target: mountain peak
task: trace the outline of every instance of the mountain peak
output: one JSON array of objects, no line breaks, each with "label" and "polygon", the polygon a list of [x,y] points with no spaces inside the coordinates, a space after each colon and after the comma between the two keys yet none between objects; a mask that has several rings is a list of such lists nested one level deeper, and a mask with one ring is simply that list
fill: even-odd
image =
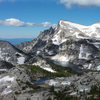
[{"label": "mountain peak", "polygon": [[75,38],[78,39],[89,39],[93,38],[100,39],[100,33],[99,35],[100,31],[100,23],[96,23],[90,26],[80,25],[82,24],[75,23],[65,20],[60,20],[56,29],[55,30],[55,34],[52,40],[54,44],[58,45],[64,42],[70,37],[74,38],[75,40]]},{"label": "mountain peak", "polygon": [[81,24],[76,23],[66,20],[61,20],[60,19],[59,24],[61,27],[66,26],[70,26],[78,28],[80,28],[89,27]]},{"label": "mountain peak", "polygon": [[95,23],[91,26],[93,27],[100,28],[100,22],[96,22],[98,23]]},{"label": "mountain peak", "polygon": [[14,65],[20,64],[24,64],[25,60],[25,57],[27,57],[25,53],[17,48],[15,46],[10,43],[9,42],[0,40],[0,61],[5,61],[10,63]]}]

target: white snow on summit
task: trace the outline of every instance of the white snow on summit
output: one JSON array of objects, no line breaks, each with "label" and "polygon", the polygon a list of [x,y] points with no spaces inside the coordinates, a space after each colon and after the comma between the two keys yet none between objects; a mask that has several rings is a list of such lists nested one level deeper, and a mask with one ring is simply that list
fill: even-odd
[{"label": "white snow on summit", "polygon": [[[65,28],[68,27],[76,28],[80,30],[81,32],[85,33],[89,36],[93,35],[91,34],[96,34],[97,27],[98,28],[100,28],[100,23],[96,23],[90,26],[87,26],[75,23],[67,21],[61,20],[59,23],[61,27]],[[98,35],[98,34],[97,33],[97,35]],[[99,36],[100,38],[100,35]]]},{"label": "white snow on summit", "polygon": [[58,25],[58,26],[55,30],[55,34],[52,39],[53,44],[58,45],[59,45],[67,40],[68,37],[70,36],[76,38],[74,37],[79,38],[95,38],[99,39],[100,37],[100,33],[99,35],[100,31],[100,23],[96,23],[90,26],[87,26],[75,23],[69,21],[61,20]]}]

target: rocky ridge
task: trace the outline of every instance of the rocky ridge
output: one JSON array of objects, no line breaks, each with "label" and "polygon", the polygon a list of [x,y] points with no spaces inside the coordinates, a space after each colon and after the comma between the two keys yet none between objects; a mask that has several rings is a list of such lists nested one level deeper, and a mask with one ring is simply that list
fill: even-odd
[{"label": "rocky ridge", "polygon": [[[51,26],[51,28],[40,33],[40,34],[37,38],[32,41],[22,43],[19,45],[14,46],[8,42],[4,41],[0,41],[0,68],[1,72],[4,71],[4,73],[0,73],[0,99],[3,100],[26,100],[30,99],[35,100],[48,100],[49,97],[52,97],[51,100],[55,97],[55,93],[61,93],[58,91],[62,91],[69,96],[77,97],[80,98],[76,100],[91,100],[84,97],[91,97],[91,88],[93,85],[97,85],[99,90],[100,79],[99,81],[100,73],[100,61],[99,63],[100,57],[100,27],[100,23],[96,23],[90,26],[86,26],[78,24],[63,20],[62,19],[54,30]],[[41,85],[34,84],[33,81],[36,80],[41,79],[41,77],[43,77],[47,78],[48,76],[53,79],[50,79],[43,84]],[[68,70],[63,69],[68,67],[79,73],[74,73],[74,76],[70,70],[71,74],[67,76],[66,75],[68,74]],[[53,85],[54,87],[55,92],[51,92],[51,89]],[[94,96],[99,98],[99,95],[95,94],[96,95]],[[61,76],[63,75],[67,77]],[[60,72],[60,74],[57,73]],[[64,88],[65,91],[63,91]],[[57,66],[60,65],[59,67]]]},{"label": "rocky ridge", "polygon": [[24,64],[24,63],[28,57],[28,55],[24,53],[24,52],[20,50],[10,43],[6,41],[0,41],[0,61],[5,61],[10,63],[14,65],[20,64]]},{"label": "rocky ridge", "polygon": [[[36,39],[31,42],[30,41],[30,45],[25,45],[25,48],[23,44],[22,48],[19,47],[22,45],[16,46],[20,49],[28,53],[29,54],[33,55],[32,59],[29,60],[29,63],[33,63],[34,61],[38,59],[38,57],[42,57],[43,59],[47,59],[47,58],[52,61],[56,64],[58,64],[65,67],[70,67],[74,69],[74,65],[75,66],[80,69],[98,70],[100,70],[100,65],[99,61],[100,57],[100,39],[99,41],[100,33],[99,35],[100,29],[100,23],[96,23],[90,26],[86,26],[78,24],[63,20],[61,20],[58,24],[56,28],[55,29],[51,28],[40,33],[40,34]],[[26,46],[27,47],[30,46],[31,48],[25,51]]]}]

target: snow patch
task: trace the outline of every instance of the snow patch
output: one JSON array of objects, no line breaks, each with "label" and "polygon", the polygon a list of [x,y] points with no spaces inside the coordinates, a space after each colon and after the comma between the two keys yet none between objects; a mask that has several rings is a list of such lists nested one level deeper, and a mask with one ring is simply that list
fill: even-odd
[{"label": "snow patch", "polygon": [[0,79],[0,83],[11,82],[13,82],[15,78],[15,77],[6,76]]},{"label": "snow patch", "polygon": [[69,94],[72,96],[77,95],[77,92],[73,92]]},{"label": "snow patch", "polygon": [[64,38],[60,38],[59,35],[62,31],[63,30],[59,30],[55,36],[54,36],[52,40],[53,44],[58,45],[62,44],[62,43],[66,42],[66,39]]},{"label": "snow patch", "polygon": [[54,62],[63,66],[66,66],[70,60],[70,57],[63,55],[65,56],[61,55],[57,55],[51,58]]},{"label": "snow patch", "polygon": [[92,43],[90,42],[88,43],[92,44],[99,49],[100,49],[100,42],[96,42]]},{"label": "snow patch", "polygon": [[15,81],[15,77],[11,76],[13,77],[7,76],[2,76],[4,77],[0,76],[0,82],[1,88],[5,88],[1,91],[0,90],[1,95],[7,95],[11,93],[12,92],[13,92],[11,88],[12,88],[12,85]]},{"label": "snow patch", "polygon": [[57,45],[61,45],[60,44],[58,40],[59,36],[58,38],[58,35],[54,35],[56,36],[52,39],[53,44]]},{"label": "snow patch", "polygon": [[54,54],[53,51],[49,51],[48,49],[45,49],[45,52],[49,55],[53,55]]},{"label": "snow patch", "polygon": [[5,57],[6,61],[9,61],[10,57],[6,57],[6,59]]},{"label": "snow patch", "polygon": [[51,58],[54,60],[61,61],[67,61],[68,63],[69,60],[70,59],[65,56],[60,55],[62,56],[58,55],[57,55]]},{"label": "snow patch", "polygon": [[49,83],[50,86],[56,86],[60,83],[59,82],[52,80],[50,80]]},{"label": "snow patch", "polygon": [[49,72],[55,73],[57,71],[55,71],[51,68],[49,64],[45,63],[47,62],[43,60],[41,60],[35,63],[32,64],[38,66],[41,68]]},{"label": "snow patch", "polygon": [[53,55],[54,54],[53,51],[49,51],[48,53],[49,55]]},{"label": "snow patch", "polygon": [[18,57],[17,59],[17,63],[20,64],[24,64],[25,60],[25,57]]},{"label": "snow patch", "polygon": [[89,64],[88,69],[91,69],[92,65],[93,64]]},{"label": "snow patch", "polygon": [[97,71],[100,71],[100,65],[98,66],[97,67]]},{"label": "snow patch", "polygon": [[0,50],[0,59],[4,60],[4,56],[3,58],[4,54],[4,52],[3,54],[1,47]]},{"label": "snow patch", "polygon": [[3,71],[7,71],[7,69],[0,69],[1,73]]},{"label": "snow patch", "polygon": [[45,70],[53,73],[55,72],[57,72],[52,69],[53,68],[46,67],[40,67]]},{"label": "snow patch", "polygon": [[[62,20],[59,22],[60,28],[64,29],[68,29],[67,28],[71,30],[74,28],[76,28],[77,29],[85,35],[89,37],[93,37],[100,38],[100,34],[96,31],[99,29],[100,29],[100,23],[92,24],[94,25],[88,26],[82,25],[68,21]],[[78,36],[77,34],[78,38],[81,38]]]},{"label": "snow patch", "polygon": [[90,58],[88,58],[91,54],[92,53],[84,52],[84,46],[81,44],[79,56],[79,59],[85,59],[86,60]]},{"label": "snow patch", "polygon": [[2,48],[2,50],[0,47],[0,59],[2,60],[9,61],[10,57],[8,57],[8,53],[5,53],[4,50],[6,48]]},{"label": "snow patch", "polygon": [[6,95],[11,93],[12,91],[9,86],[0,94],[2,95]]},{"label": "snow patch", "polygon": [[36,55],[40,54],[40,51],[35,52],[38,54]]},{"label": "snow patch", "polygon": [[82,34],[80,32],[76,32],[73,34],[77,37],[75,38],[80,38],[84,39],[84,36],[79,35]]},{"label": "snow patch", "polygon": [[81,89],[78,91],[82,92],[87,91],[90,89],[86,88],[85,89]]},{"label": "snow patch", "polygon": [[60,84],[65,85],[70,85],[72,83],[65,81],[64,81]]},{"label": "snow patch", "polygon": [[68,86],[72,83],[68,81],[62,81],[62,82],[58,80],[58,81],[54,79],[52,79],[48,81],[48,84],[51,86]]}]

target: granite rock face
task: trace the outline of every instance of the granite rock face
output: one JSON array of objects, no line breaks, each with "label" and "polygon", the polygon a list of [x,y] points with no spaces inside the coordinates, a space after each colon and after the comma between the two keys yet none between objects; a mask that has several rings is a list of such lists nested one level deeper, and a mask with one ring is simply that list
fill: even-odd
[{"label": "granite rock face", "polygon": [[[45,31],[40,33],[40,34],[37,38],[32,41],[31,40],[27,46],[26,43],[24,43],[18,46],[18,45],[16,46],[20,49],[26,52],[32,56],[32,59],[29,60],[28,63],[31,63],[35,61],[36,60],[37,62],[37,58],[42,57],[40,58],[47,59],[47,58],[52,61],[56,64],[58,64],[65,67],[70,67],[76,70],[77,68],[80,69],[98,70],[100,70],[100,62],[99,64],[100,56],[100,39],[99,41],[100,34],[99,36],[100,30],[100,23],[96,23],[90,26],[86,26],[78,24],[63,20],[61,20],[58,24],[56,28],[54,29],[51,27],[50,29],[46,30]],[[24,49],[26,48],[30,47],[29,48],[31,49]],[[20,47],[21,45],[21,49]]]},{"label": "granite rock face", "polygon": [[[35,39],[31,41],[22,43],[19,45],[14,46],[8,42],[4,41],[0,41],[0,69],[1,71],[5,71],[5,73],[0,74],[0,100],[15,100],[13,99],[22,100],[26,100],[30,99],[35,100],[47,100],[48,97],[54,97],[54,96],[49,90],[50,86],[54,86],[56,87],[54,88],[59,90],[68,86],[70,95],[82,96],[78,93],[86,91],[87,94],[89,92],[92,85],[99,85],[100,83],[100,53],[100,23],[96,23],[90,26],[86,26],[78,24],[63,20],[61,20],[55,29],[51,27],[51,28],[40,33],[40,35]],[[34,85],[32,79],[37,79],[34,76],[38,78],[39,75],[41,78],[41,75],[34,73],[34,69],[32,74],[27,71],[32,69],[32,65],[41,67],[36,70],[42,71],[39,69],[41,68],[52,73],[56,74],[56,72],[51,65],[47,62],[52,62],[63,67],[69,67],[78,72],[85,71],[81,76],[75,75],[68,77],[60,77],[46,81],[42,86],[46,86],[36,90],[32,88],[34,87]],[[31,67],[28,66],[31,65]],[[35,87],[37,86],[36,84]],[[86,99],[81,99],[84,100]]]},{"label": "granite rock face", "polygon": [[[3,60],[12,63],[13,65],[18,64],[24,64],[24,62],[31,63],[33,63],[39,60],[39,58],[48,59],[56,64],[58,64],[65,67],[70,67],[76,70],[77,68],[80,69],[99,70],[100,70],[100,61],[99,63],[100,57],[100,39],[99,41],[100,35],[99,36],[100,30],[100,23],[96,23],[90,26],[86,26],[78,24],[63,20],[60,20],[56,28],[52,28],[52,27],[40,33],[40,35],[35,39],[34,40],[22,43],[19,45],[14,46],[7,42],[3,41],[0,42],[0,60]],[[27,56],[31,56],[28,58],[27,60]]]},{"label": "granite rock face", "polygon": [[28,57],[28,55],[27,55],[22,51],[17,48],[13,45],[6,41],[0,41],[0,61],[5,61],[10,63],[14,65],[20,64],[24,64],[26,60]]},{"label": "granite rock face", "polygon": [[35,50],[35,52],[42,48],[43,47],[48,43],[51,42],[48,40],[51,40],[51,36],[52,37],[54,33],[54,30],[51,26],[50,29],[46,30],[45,29],[42,33],[41,31],[40,34],[38,37],[31,41],[21,43],[21,44],[15,46],[18,48],[23,51],[27,53],[34,52],[33,50]]},{"label": "granite rock face", "polygon": [[17,96],[16,95],[23,93],[21,92],[24,92],[23,87],[26,87],[26,82],[30,82],[30,77],[27,73],[25,69],[25,67],[21,67],[17,66],[18,67],[14,67],[6,71],[5,73],[1,74],[0,75],[0,100],[15,100],[13,99]]}]

